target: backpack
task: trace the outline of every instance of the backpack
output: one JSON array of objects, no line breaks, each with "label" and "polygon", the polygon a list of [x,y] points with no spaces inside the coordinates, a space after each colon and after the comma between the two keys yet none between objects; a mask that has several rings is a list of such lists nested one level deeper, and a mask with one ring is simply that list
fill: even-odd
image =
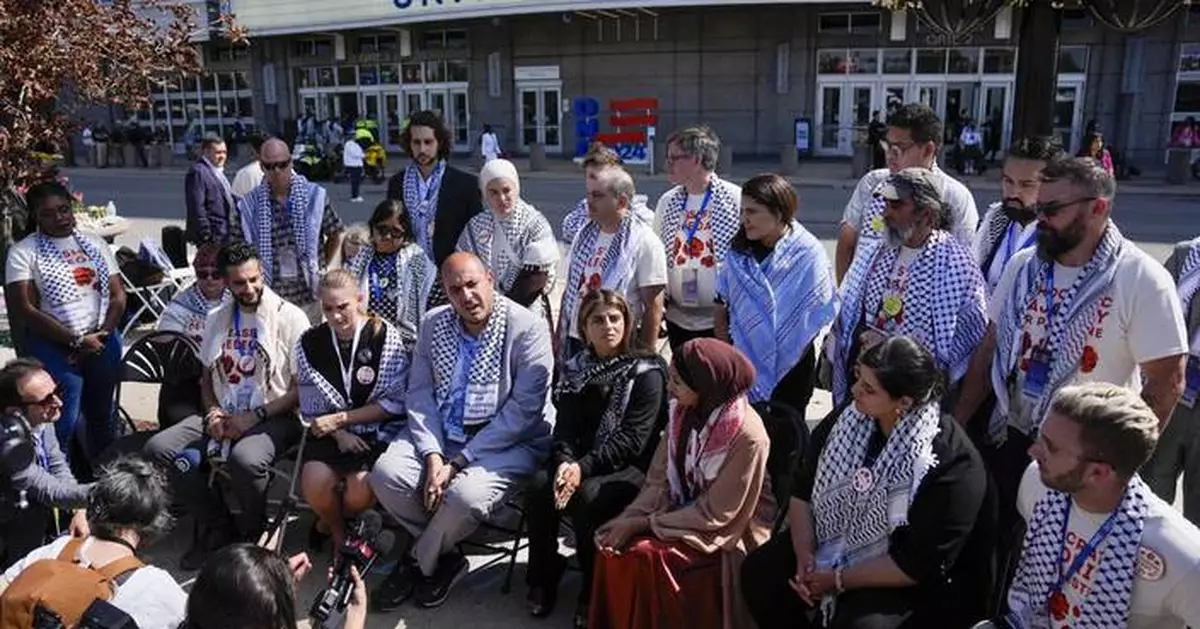
[{"label": "backpack", "polygon": [[57,558],[39,560],[26,567],[9,585],[0,596],[0,629],[29,629],[41,625],[46,615],[53,616],[60,625],[69,629],[78,626],[85,613],[97,600],[110,601],[115,595],[117,586],[124,576],[145,566],[137,557],[131,556],[118,559],[98,568],[84,566],[74,561],[85,540],[75,538],[68,542]]}]

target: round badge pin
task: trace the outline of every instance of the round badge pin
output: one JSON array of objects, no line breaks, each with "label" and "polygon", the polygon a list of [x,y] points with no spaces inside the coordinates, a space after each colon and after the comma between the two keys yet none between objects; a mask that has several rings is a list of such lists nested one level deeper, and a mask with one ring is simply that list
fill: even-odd
[{"label": "round badge pin", "polygon": [[873,482],[873,476],[871,470],[865,467],[857,469],[854,474],[852,482],[853,487],[856,492],[863,493],[871,489]]},{"label": "round badge pin", "polygon": [[251,354],[240,357],[238,364],[239,371],[248,376],[253,375],[257,366],[255,356]]},{"label": "round badge pin", "polygon": [[356,373],[356,379],[359,384],[364,385],[371,384],[375,379],[375,372],[370,366],[361,366]]}]

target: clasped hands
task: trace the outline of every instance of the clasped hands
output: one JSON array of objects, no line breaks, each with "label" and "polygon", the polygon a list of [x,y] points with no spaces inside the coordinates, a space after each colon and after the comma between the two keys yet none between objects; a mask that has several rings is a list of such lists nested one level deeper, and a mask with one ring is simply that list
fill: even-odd
[{"label": "clasped hands", "polygon": [[426,458],[424,506],[427,512],[431,514],[437,511],[451,482],[458,472],[466,466],[466,460],[460,453],[448,462],[438,453],[430,453]]},{"label": "clasped hands", "polygon": [[812,552],[796,552],[797,566],[795,575],[788,580],[789,585],[808,606],[816,607],[826,595],[839,593],[837,572],[830,570],[816,570],[815,560]]},{"label": "clasped hands", "polygon": [[208,434],[215,439],[224,440],[224,439],[237,440],[259,420],[253,411],[230,414],[222,408],[216,407],[208,411],[206,418],[208,422]]}]

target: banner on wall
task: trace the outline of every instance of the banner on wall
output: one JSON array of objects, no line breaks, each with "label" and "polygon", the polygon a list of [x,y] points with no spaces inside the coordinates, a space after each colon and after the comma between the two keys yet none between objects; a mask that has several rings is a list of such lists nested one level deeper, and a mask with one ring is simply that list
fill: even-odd
[{"label": "banner on wall", "polygon": [[599,118],[601,109],[599,101],[590,97],[574,98],[572,109],[576,119],[576,138],[575,158],[580,161],[587,153],[591,142],[601,142],[615,150],[625,164],[636,165],[650,164],[650,140],[651,130],[657,126],[658,100],[653,98],[616,99],[608,102],[608,131],[601,132]]}]

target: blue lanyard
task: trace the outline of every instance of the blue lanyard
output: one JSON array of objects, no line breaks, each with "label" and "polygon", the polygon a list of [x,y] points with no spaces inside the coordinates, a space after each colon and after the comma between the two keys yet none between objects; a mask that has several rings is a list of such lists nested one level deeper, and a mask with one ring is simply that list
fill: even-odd
[{"label": "blue lanyard", "polygon": [[[707,188],[694,222],[687,232],[686,245],[690,246],[705,214],[712,194],[712,185],[711,182]],[[685,206],[686,204],[686,189],[685,192]]]},{"label": "blue lanyard", "polygon": [[[1061,561],[1058,562],[1059,574],[1059,579],[1052,593],[1061,592],[1065,584],[1080,570],[1082,566],[1095,550],[1111,532],[1114,526],[1118,510],[1114,510],[1108,517],[1101,526],[1092,536],[1084,547],[1075,558],[1065,573],[1062,572]],[[1065,508],[1061,537],[1062,543],[1066,544],[1072,500],[1068,499]]]},{"label": "blue lanyard", "polygon": [[370,281],[370,287],[372,294],[372,299],[376,301],[382,301],[383,297],[383,289],[380,285],[379,280],[381,274],[379,268],[382,264],[381,259],[386,261],[388,256],[381,258],[377,255],[373,255],[371,261],[368,266],[368,270]]},{"label": "blue lanyard", "polygon": [[249,355],[254,353],[254,349],[251,344],[252,340],[250,337],[243,338],[241,334],[241,324],[240,308],[234,303],[233,319],[234,339],[234,348],[241,356]]},{"label": "blue lanyard", "polygon": [[1053,339],[1051,337],[1055,315],[1056,305],[1054,298],[1054,288],[1053,263],[1047,264],[1046,278],[1044,283],[1045,289],[1045,297],[1047,312],[1047,324],[1046,329],[1048,346]]},{"label": "blue lanyard", "polygon": [[1014,222],[1010,224],[1008,237],[1006,241],[1004,262],[1006,263],[1011,259],[1013,254],[1022,250],[1029,246],[1032,242],[1032,238],[1028,238],[1019,244],[1014,253],[1014,242],[1021,236],[1020,231],[1013,233],[1014,229],[1020,224]]}]

